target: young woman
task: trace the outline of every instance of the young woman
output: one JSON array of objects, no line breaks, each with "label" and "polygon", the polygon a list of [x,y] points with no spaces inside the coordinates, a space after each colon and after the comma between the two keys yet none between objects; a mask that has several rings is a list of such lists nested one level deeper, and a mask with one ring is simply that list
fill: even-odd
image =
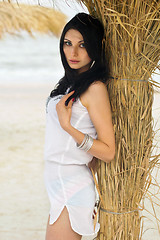
[{"label": "young woman", "polygon": [[51,206],[46,233],[46,240],[80,240],[82,236],[91,236],[99,231],[99,222],[94,229],[93,218],[93,212],[96,198],[94,180],[89,167],[94,167],[95,163],[93,156],[107,163],[108,163],[114,158],[115,150],[115,140],[109,99],[105,83],[109,74],[104,58],[102,47],[102,41],[104,32],[103,27],[98,20],[87,14],[83,13],[79,13],[65,25],[60,41],[60,53],[65,72],[64,76],[58,83],[55,88],[51,93],[47,103],[47,116],[45,146],[45,183]]}]

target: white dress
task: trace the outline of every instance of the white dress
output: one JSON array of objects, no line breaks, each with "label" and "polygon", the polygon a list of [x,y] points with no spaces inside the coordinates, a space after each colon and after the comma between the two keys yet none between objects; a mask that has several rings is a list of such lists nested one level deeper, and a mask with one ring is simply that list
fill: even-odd
[{"label": "white dress", "polygon": [[[50,219],[49,224],[53,224],[57,220],[65,206],[67,208],[72,229],[79,234],[85,236],[90,236],[98,232],[100,227],[98,222],[94,230],[93,213],[96,197],[95,186],[92,174],[87,164],[92,160],[93,156],[87,152],[84,151],[77,148],[76,142],[72,136],[61,128],[56,110],[56,105],[63,95],[60,95],[53,98],[50,98],[47,104],[46,112],[46,124],[45,147],[44,155],[45,163],[45,168],[44,175],[46,188],[50,202]],[[87,109],[82,104],[79,98],[73,103],[72,108],[71,122],[72,126],[84,133],[87,133],[95,139],[96,139],[97,135],[96,131],[90,118]]]}]

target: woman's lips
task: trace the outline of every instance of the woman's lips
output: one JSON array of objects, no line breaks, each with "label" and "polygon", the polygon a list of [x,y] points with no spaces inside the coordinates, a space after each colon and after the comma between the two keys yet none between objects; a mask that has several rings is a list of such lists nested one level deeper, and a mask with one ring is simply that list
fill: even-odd
[{"label": "woman's lips", "polygon": [[69,60],[69,62],[75,64],[80,62],[81,61],[73,60]]}]

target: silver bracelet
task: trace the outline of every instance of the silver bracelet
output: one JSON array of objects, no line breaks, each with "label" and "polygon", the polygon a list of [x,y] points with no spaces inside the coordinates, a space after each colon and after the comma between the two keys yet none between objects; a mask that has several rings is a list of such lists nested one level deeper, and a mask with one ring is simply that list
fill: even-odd
[{"label": "silver bracelet", "polygon": [[90,147],[91,148],[93,144],[93,139],[90,135],[89,138],[87,142],[84,150],[85,152],[89,151]]},{"label": "silver bracelet", "polygon": [[86,152],[92,147],[93,143],[93,138],[87,134],[85,134],[85,136],[81,144],[79,145],[77,142],[77,147],[80,149],[85,151]]},{"label": "silver bracelet", "polygon": [[86,140],[88,137],[88,136],[89,135],[85,134],[84,138],[81,144],[78,144],[77,142],[77,148],[81,149],[83,145],[84,145]]},{"label": "silver bracelet", "polygon": [[84,143],[80,149],[85,151],[86,148],[89,140],[89,136],[90,135],[86,134],[86,139]]}]

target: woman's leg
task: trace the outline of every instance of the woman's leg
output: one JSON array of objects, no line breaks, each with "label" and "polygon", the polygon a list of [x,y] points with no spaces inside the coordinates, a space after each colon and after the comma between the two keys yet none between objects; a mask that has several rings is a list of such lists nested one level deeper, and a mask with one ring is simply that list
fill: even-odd
[{"label": "woman's leg", "polygon": [[53,223],[55,224],[49,225],[49,218],[48,221],[46,233],[46,240],[81,240],[82,236],[72,230],[74,229],[71,228],[68,211],[66,207],[64,207],[64,208],[56,222]]}]

